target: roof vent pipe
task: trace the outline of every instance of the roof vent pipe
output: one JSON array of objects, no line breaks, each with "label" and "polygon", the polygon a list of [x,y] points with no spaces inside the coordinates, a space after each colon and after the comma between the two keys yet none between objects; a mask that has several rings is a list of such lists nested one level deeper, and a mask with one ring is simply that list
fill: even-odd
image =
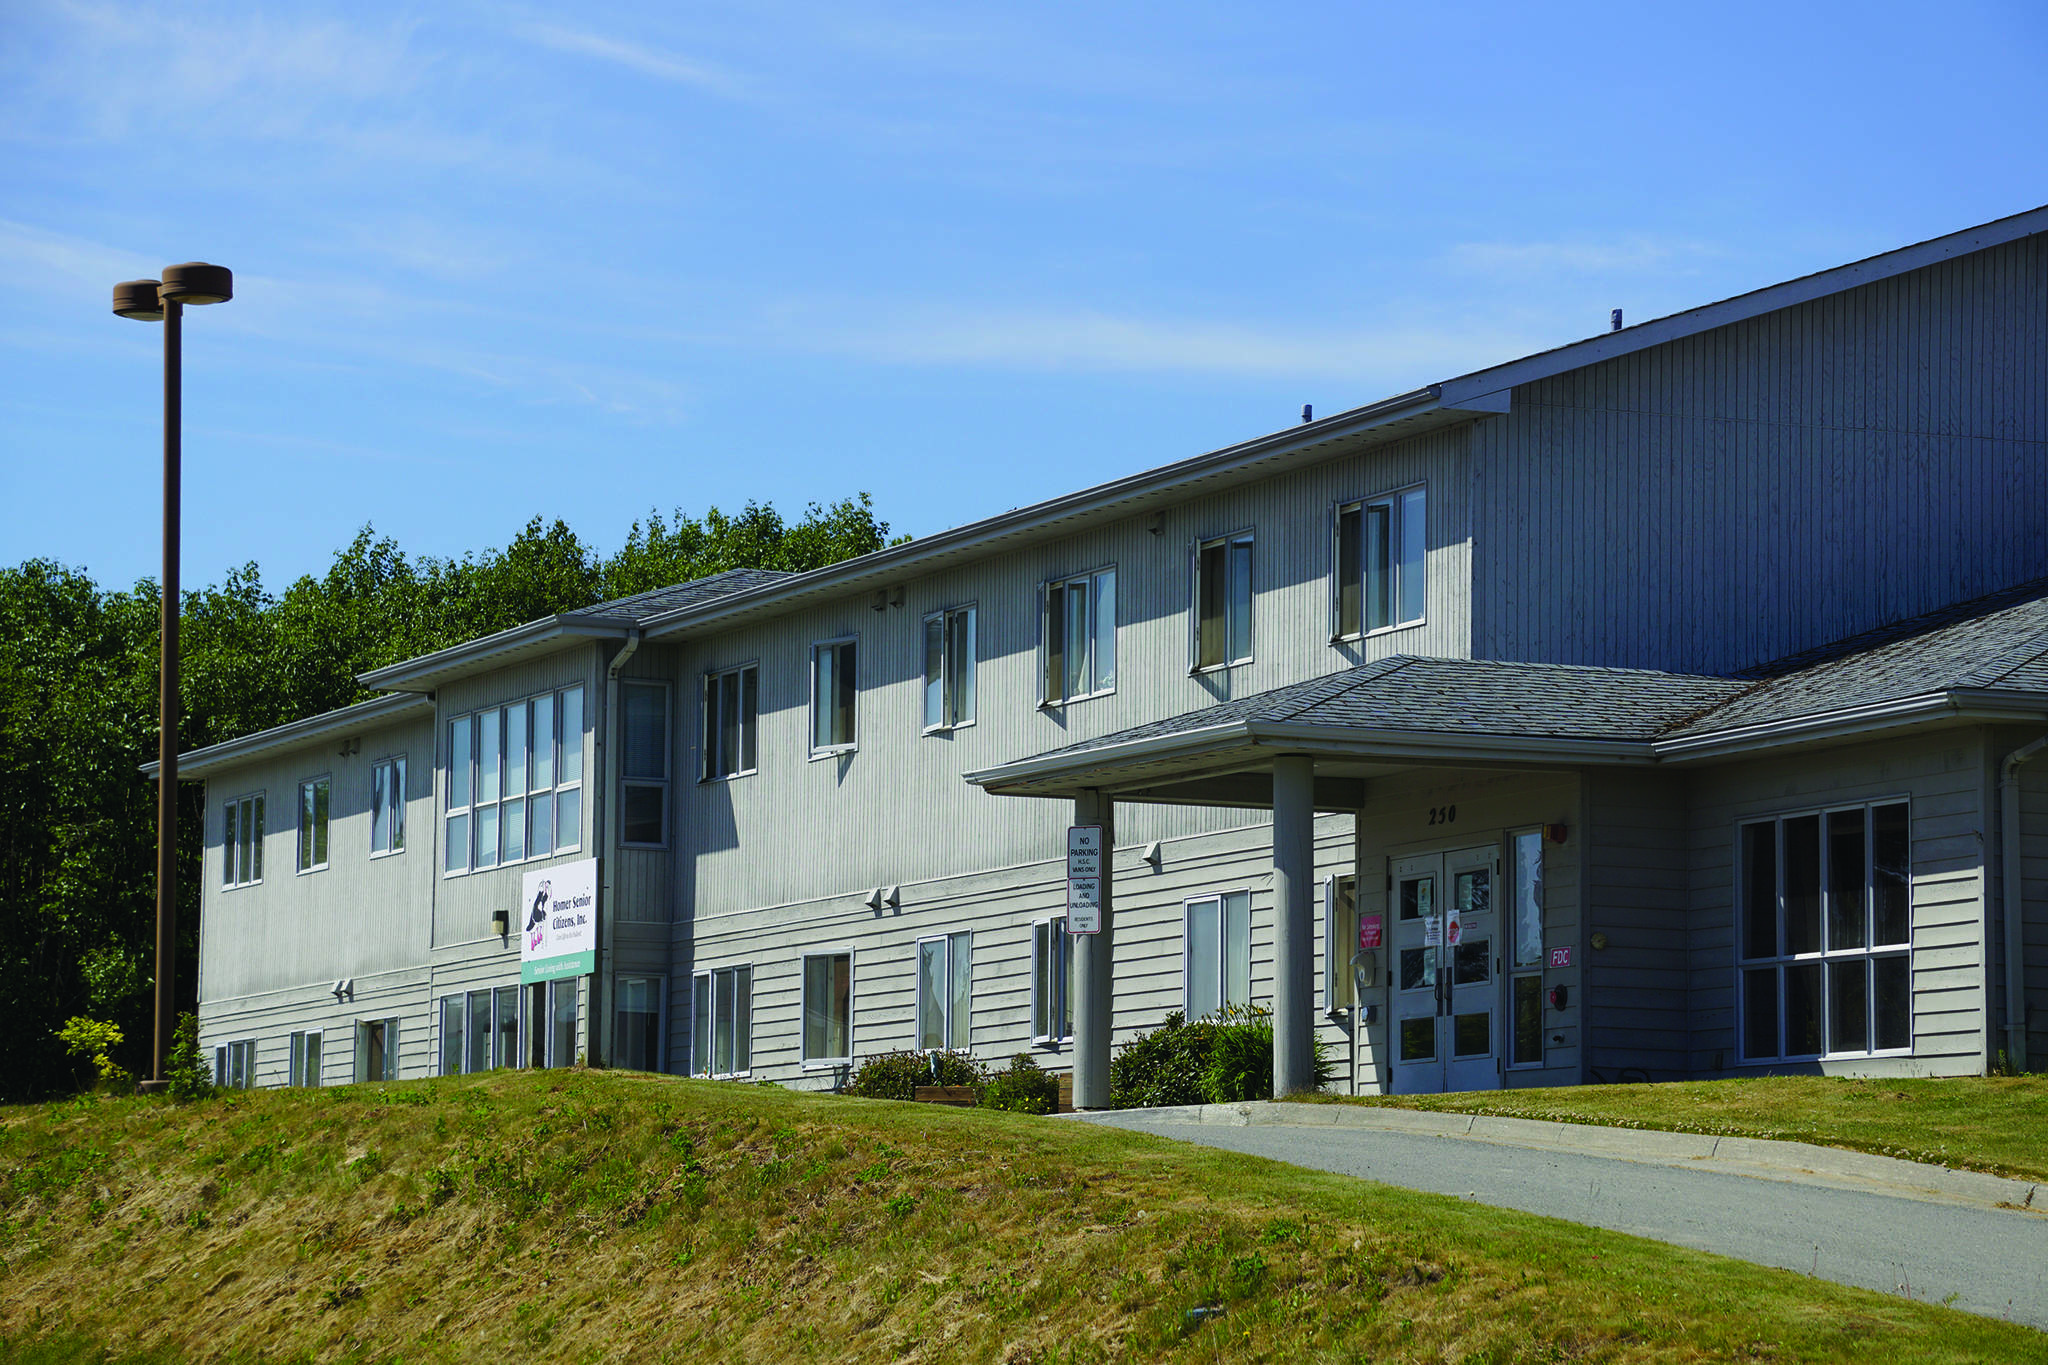
[{"label": "roof vent pipe", "polygon": [[1301,413],[1301,421],[1305,424],[1313,421],[1313,409],[1311,404],[1304,404]]},{"label": "roof vent pipe", "polygon": [[1611,309],[1610,320],[1610,331],[1618,331],[1623,329],[1623,310],[1619,308]]}]

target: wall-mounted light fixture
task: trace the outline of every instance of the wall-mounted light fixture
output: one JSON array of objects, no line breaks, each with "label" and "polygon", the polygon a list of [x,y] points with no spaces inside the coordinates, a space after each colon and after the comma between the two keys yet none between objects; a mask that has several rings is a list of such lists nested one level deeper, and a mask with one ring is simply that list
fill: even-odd
[{"label": "wall-mounted light fixture", "polygon": [[339,1004],[344,998],[353,1000],[353,981],[351,977],[346,979],[337,979],[330,990]]},{"label": "wall-mounted light fixture", "polygon": [[872,911],[879,912],[884,904],[884,888],[876,887],[870,890],[862,902]]},{"label": "wall-mounted light fixture", "polygon": [[1563,844],[1567,841],[1568,831],[1566,824],[1559,823],[1544,825],[1544,833],[1547,840],[1555,844]]}]

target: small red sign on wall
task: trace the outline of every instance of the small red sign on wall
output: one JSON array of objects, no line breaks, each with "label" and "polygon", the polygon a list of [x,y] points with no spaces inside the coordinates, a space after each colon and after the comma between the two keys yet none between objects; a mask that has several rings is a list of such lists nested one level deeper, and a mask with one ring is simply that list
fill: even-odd
[{"label": "small red sign on wall", "polygon": [[1377,914],[1360,916],[1358,931],[1359,946],[1361,950],[1373,950],[1381,947],[1382,931],[1382,916]]},{"label": "small red sign on wall", "polygon": [[1568,947],[1558,947],[1550,950],[1548,964],[1549,968],[1570,968],[1572,960],[1572,950]]}]

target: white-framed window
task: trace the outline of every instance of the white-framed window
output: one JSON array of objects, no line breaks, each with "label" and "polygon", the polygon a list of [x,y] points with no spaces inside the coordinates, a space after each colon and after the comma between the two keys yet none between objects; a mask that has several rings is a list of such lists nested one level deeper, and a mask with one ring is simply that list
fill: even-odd
[{"label": "white-framed window", "polygon": [[1250,530],[1196,543],[1191,551],[1191,590],[1190,669],[1196,671],[1247,662],[1253,657],[1253,594],[1252,575],[1254,539]]},{"label": "white-framed window", "polygon": [[1352,639],[1381,630],[1416,624],[1424,620],[1426,599],[1426,496],[1422,485],[1345,504],[1336,507],[1332,581],[1332,639]]},{"label": "white-framed window", "polygon": [[265,815],[265,793],[256,792],[231,799],[225,803],[223,815],[222,862],[222,886],[228,889],[262,882]]},{"label": "white-framed window", "polygon": [[229,1041],[215,1047],[215,1081],[218,1086],[231,1089],[252,1089],[255,1082],[255,1041],[251,1039]]},{"label": "white-framed window", "polygon": [[1509,1052],[1505,1062],[1509,1068],[1541,1066],[1544,1062],[1543,973],[1546,963],[1543,900],[1543,832],[1539,829],[1512,831],[1510,868],[1511,950],[1509,981]]},{"label": "white-framed window", "polygon": [[665,683],[630,681],[622,684],[622,793],[621,840],[626,846],[661,847],[666,845],[669,774],[669,690]]},{"label": "white-framed window", "polygon": [[1060,915],[1033,922],[1032,973],[1032,1027],[1034,1044],[1052,1044],[1073,1037],[1072,999],[1073,947],[1071,938],[1066,931],[1066,916]]},{"label": "white-framed window", "polygon": [[1324,879],[1322,891],[1324,928],[1324,961],[1323,1008],[1328,1015],[1354,1007],[1359,1002],[1355,973],[1356,959],[1362,951],[1357,940],[1358,912],[1355,875],[1332,875]]},{"label": "white-framed window", "polygon": [[440,1075],[476,1073],[495,1068],[518,1065],[520,988],[511,985],[447,995],[440,998]]},{"label": "white-framed window", "polygon": [[357,1082],[376,1081],[396,1081],[399,1076],[399,1061],[398,1041],[399,1021],[395,1016],[379,1019],[366,1019],[357,1021],[355,1043],[354,1077]]},{"label": "white-framed window", "polygon": [[620,1069],[655,1072],[662,1070],[663,1008],[664,978],[656,976],[619,976],[614,978],[615,994],[615,1022],[612,1065]]},{"label": "white-framed window", "polygon": [[849,751],[857,747],[855,720],[857,693],[856,640],[849,638],[814,643],[811,648],[811,752],[814,757]]},{"label": "white-framed window", "polygon": [[287,1084],[296,1087],[317,1087],[321,1084],[322,1032],[318,1030],[293,1031],[289,1036],[289,1068]]},{"label": "white-framed window", "polygon": [[1250,894],[1245,889],[1192,899],[1185,903],[1184,955],[1185,1017],[1190,1021],[1214,1016],[1227,1006],[1248,1006],[1251,1002]]},{"label": "white-framed window", "polygon": [[970,604],[933,613],[923,619],[925,670],[923,697],[923,730],[929,733],[949,730],[973,724],[976,712],[976,606]]},{"label": "white-framed window", "polygon": [[1116,690],[1116,568],[1111,566],[1065,579],[1050,581],[1042,587],[1041,638],[1042,705],[1056,705]]},{"label": "white-framed window", "polygon": [[524,987],[523,1016],[520,1035],[524,1041],[519,1064],[537,1067],[567,1067],[576,1063],[580,987],[578,977],[565,977],[546,982],[532,983]]},{"label": "white-framed window", "polygon": [[851,1060],[851,1036],[853,973],[851,952],[806,953],[803,958],[802,1003],[802,1062],[807,1065],[848,1064]]},{"label": "white-framed window", "polygon": [[584,688],[577,685],[458,717],[448,723],[444,872],[451,875],[573,851],[580,847],[583,755]]},{"label": "white-framed window", "polygon": [[749,1073],[751,1065],[751,965],[741,965],[697,972],[693,979],[693,1014],[691,1075],[703,1077],[737,1077]]},{"label": "white-framed window", "polygon": [[702,752],[701,781],[708,781],[756,772],[757,768],[757,722],[759,703],[759,670],[756,664],[749,664],[704,675],[701,742]]},{"label": "white-framed window", "polygon": [[324,775],[299,784],[299,818],[297,871],[301,874],[325,869],[328,865],[329,825],[332,779]]},{"label": "white-framed window", "polygon": [[406,775],[406,756],[395,755],[375,762],[372,769],[371,834],[371,854],[372,858],[403,852],[405,847]]},{"label": "white-framed window", "polygon": [[916,1048],[924,1051],[969,1049],[971,1034],[971,934],[965,931],[919,939],[916,946],[917,958]]},{"label": "white-framed window", "polygon": [[1912,1046],[1912,944],[1909,809],[1901,799],[1783,815],[1738,826],[1738,955],[1741,1052],[1746,1062],[1909,1052]]}]

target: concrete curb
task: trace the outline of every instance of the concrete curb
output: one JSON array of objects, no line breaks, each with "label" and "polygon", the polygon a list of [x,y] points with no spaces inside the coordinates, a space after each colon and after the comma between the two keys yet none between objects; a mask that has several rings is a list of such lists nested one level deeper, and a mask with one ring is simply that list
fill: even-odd
[{"label": "concrete curb", "polygon": [[1063,1117],[1109,1126],[1185,1125],[1331,1127],[1416,1134],[1665,1165],[1709,1168],[1761,1179],[1862,1190],[1901,1197],[1998,1209],[2038,1217],[2048,1217],[2048,1189],[2039,1183],[1796,1142],[1353,1105],[1251,1102],[1238,1104],[1085,1112]]}]

